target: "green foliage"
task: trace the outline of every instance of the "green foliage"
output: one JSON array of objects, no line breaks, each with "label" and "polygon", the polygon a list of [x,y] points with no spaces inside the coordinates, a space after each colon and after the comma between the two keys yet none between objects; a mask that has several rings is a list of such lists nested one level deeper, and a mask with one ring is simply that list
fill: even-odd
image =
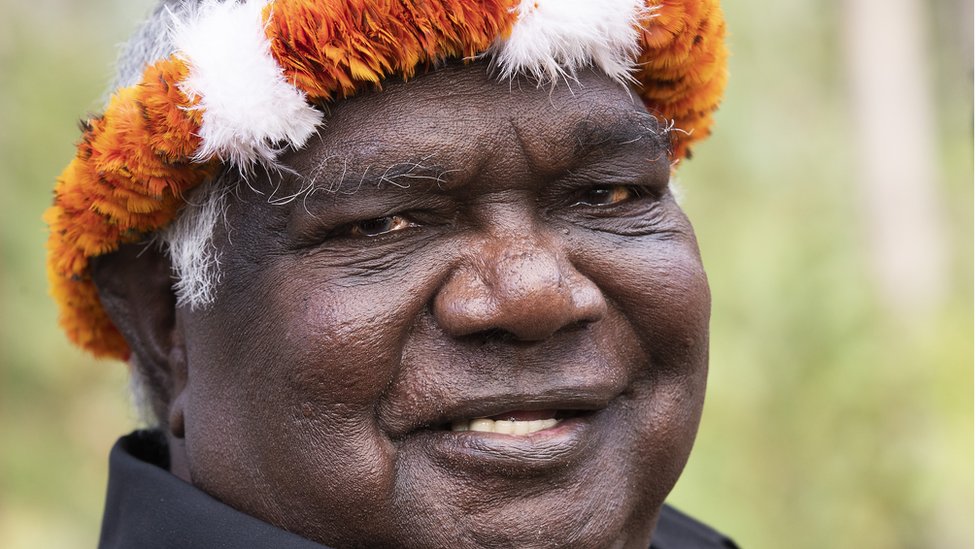
[{"label": "green foliage", "polygon": [[[893,547],[971,547],[973,482],[972,105],[970,73],[944,34],[935,35],[932,87],[937,99],[941,180],[936,182],[948,224],[954,266],[942,300],[911,316],[884,303],[870,262],[862,199],[858,196],[855,153],[836,4],[793,2],[726,2],[733,52],[730,88],[713,136],[680,171],[686,209],[697,229],[713,290],[712,355],[709,393],[697,447],[671,501],[731,534],[746,548]],[[0,0],[6,17],[0,29],[0,189],[4,198],[0,226],[0,527],[1,547],[91,547],[95,545],[104,491],[106,456],[113,439],[137,423],[128,407],[124,367],[92,361],[68,346],[56,327],[54,307],[45,294],[43,212],[57,174],[71,156],[80,116],[99,109],[102,86],[110,79],[114,44],[121,41],[152,2],[97,0],[80,5],[66,0],[30,3]]]}]

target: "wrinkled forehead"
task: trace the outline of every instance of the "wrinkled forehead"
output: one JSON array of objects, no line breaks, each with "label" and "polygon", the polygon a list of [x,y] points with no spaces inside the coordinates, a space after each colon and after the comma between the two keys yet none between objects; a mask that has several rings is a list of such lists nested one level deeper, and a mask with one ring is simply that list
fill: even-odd
[{"label": "wrinkled forehead", "polygon": [[668,157],[670,145],[669,128],[647,111],[637,96],[626,86],[594,71],[582,71],[576,78],[545,86],[521,79],[499,81],[484,63],[455,64],[431,72],[407,82],[394,82],[384,86],[383,92],[367,93],[328,105],[326,120],[318,132],[303,149],[282,156],[282,164],[295,173],[311,178],[340,171],[361,174],[369,167],[378,175],[439,178],[449,171],[453,177],[443,177],[439,184],[468,179],[488,161],[505,162],[505,150],[519,150],[537,172],[562,172],[588,155],[599,154],[640,141],[646,152],[655,158]]}]

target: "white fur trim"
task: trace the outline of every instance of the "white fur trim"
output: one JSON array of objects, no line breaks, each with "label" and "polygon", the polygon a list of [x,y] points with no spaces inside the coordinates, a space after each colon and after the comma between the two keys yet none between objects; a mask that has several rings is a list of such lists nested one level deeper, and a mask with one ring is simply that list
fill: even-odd
[{"label": "white fur trim", "polygon": [[217,157],[247,170],[256,160],[272,164],[285,144],[300,148],[314,132],[324,116],[307,102],[305,94],[289,83],[272,55],[261,12],[269,0],[224,1],[204,0],[199,8],[188,13],[185,20],[173,17],[173,41],[178,55],[190,67],[189,76],[179,87],[188,97],[199,98],[204,118],[199,132],[203,142],[196,154],[196,161]]},{"label": "white fur trim", "polygon": [[638,51],[638,25],[642,19],[653,16],[653,10],[646,7],[644,0],[522,0],[518,7],[518,18],[508,39],[496,41],[490,52],[503,77],[511,77],[520,73],[531,74],[541,82],[552,82],[560,78],[573,78],[578,70],[592,64],[620,82],[631,81]]}]

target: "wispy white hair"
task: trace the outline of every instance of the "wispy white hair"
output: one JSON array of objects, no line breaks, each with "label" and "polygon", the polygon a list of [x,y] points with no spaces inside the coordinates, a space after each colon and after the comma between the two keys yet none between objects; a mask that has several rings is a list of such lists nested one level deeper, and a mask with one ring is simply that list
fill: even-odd
[{"label": "wispy white hair", "polygon": [[228,195],[235,185],[227,179],[238,176],[232,171],[225,171],[223,175],[196,188],[187,196],[187,203],[176,220],[158,234],[158,238],[166,244],[176,278],[174,285],[178,305],[186,305],[193,308],[209,304],[213,299],[213,291],[220,279],[220,261],[218,249],[213,241],[215,227],[225,212]]},{"label": "wispy white hair", "polygon": [[146,66],[171,56],[175,49],[169,31],[171,20],[171,14],[185,14],[198,4],[198,0],[160,0],[149,17],[120,49],[115,80],[109,91],[112,92],[117,89],[134,85],[140,81]]}]

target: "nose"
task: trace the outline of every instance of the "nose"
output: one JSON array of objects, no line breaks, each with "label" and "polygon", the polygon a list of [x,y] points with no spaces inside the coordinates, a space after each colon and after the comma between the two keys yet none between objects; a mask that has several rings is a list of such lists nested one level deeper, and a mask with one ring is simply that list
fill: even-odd
[{"label": "nose", "polygon": [[607,305],[601,291],[592,281],[577,270],[557,247],[532,237],[517,237],[510,239],[497,239],[471,250],[467,260],[453,272],[435,297],[433,307],[436,320],[447,333],[455,337],[501,332],[523,341],[542,341],[560,330],[597,321],[606,314]]}]

